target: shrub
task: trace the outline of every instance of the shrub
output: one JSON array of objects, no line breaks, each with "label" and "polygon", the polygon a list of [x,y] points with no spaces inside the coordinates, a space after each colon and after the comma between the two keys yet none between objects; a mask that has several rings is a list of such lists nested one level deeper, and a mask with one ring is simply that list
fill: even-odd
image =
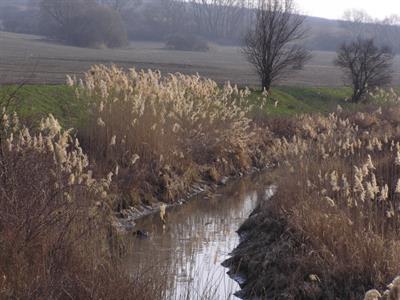
[{"label": "shrub", "polygon": [[389,85],[392,79],[392,67],[394,55],[391,49],[385,46],[378,47],[373,39],[366,39],[359,37],[357,39],[349,43],[343,43],[337,52],[337,57],[334,62],[334,64],[341,68],[344,72],[347,78],[347,82],[353,88],[352,102],[360,102],[368,93],[368,89]]},{"label": "shrub", "polygon": [[96,6],[75,16],[72,23],[74,27],[69,29],[69,35],[68,40],[71,44],[83,47],[105,47],[114,48],[123,46],[127,44],[127,33],[120,15],[112,9],[100,6]]},{"label": "shrub", "polygon": [[208,44],[207,41],[200,37],[195,35],[185,34],[174,34],[176,35],[171,35],[167,38],[166,43],[166,48],[169,49],[173,50],[192,51],[207,51],[210,49]]},{"label": "shrub", "polygon": [[43,0],[41,3],[41,9],[40,28],[42,33],[50,37],[72,45],[83,47],[120,47],[127,44],[127,35],[125,26],[121,18],[120,14],[111,8],[99,5],[92,1],[74,0],[62,0],[55,2],[52,0]]}]

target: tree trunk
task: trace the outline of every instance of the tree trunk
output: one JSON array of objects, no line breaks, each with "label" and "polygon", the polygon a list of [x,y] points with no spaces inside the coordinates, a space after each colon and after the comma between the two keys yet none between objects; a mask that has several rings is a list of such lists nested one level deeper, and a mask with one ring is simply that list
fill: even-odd
[{"label": "tree trunk", "polygon": [[360,101],[365,94],[367,89],[365,83],[355,83],[353,89],[352,102],[356,103],[360,102]]},{"label": "tree trunk", "polygon": [[358,93],[354,92],[351,99],[351,102],[355,103],[359,102],[359,97]]},{"label": "tree trunk", "polygon": [[360,101],[364,93],[365,92],[363,92],[359,90],[354,90],[352,97],[352,102],[357,103]]},{"label": "tree trunk", "polygon": [[271,83],[272,85],[271,79],[267,77],[263,77],[261,81],[261,86],[263,91],[265,90],[269,92],[271,88]]}]

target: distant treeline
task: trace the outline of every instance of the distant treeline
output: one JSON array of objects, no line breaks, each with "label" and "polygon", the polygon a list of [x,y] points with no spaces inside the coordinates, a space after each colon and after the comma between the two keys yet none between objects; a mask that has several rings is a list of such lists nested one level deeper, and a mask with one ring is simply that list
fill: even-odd
[{"label": "distant treeline", "polygon": [[[202,37],[207,40],[221,44],[241,45],[246,31],[252,23],[254,12],[249,6],[250,0],[189,0],[184,2],[173,0],[26,0],[6,1],[0,5],[0,28],[6,31],[44,35],[61,40],[67,43],[82,46],[99,46],[118,47],[124,45],[127,40],[143,40],[166,41],[177,35]],[[335,21],[312,17],[308,17],[305,24],[310,28],[308,38],[304,41],[306,47],[312,50],[319,50],[336,51],[342,42],[352,39],[356,31],[362,31],[368,35],[373,35],[379,44],[385,44],[392,48],[394,52],[400,53],[400,32],[398,22],[376,22],[369,19],[361,20],[350,20],[358,22]],[[59,20],[42,9],[45,2],[61,7],[66,3],[70,6],[75,3],[80,9],[72,8],[76,15],[67,16],[70,23],[61,26]],[[63,8],[64,13],[68,10]]]}]

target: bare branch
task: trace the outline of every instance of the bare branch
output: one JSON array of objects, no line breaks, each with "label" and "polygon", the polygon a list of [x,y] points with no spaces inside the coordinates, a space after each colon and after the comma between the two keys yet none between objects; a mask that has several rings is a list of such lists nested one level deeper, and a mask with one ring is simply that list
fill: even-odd
[{"label": "bare branch", "polygon": [[392,78],[392,68],[391,68],[394,55],[389,47],[380,47],[376,46],[373,39],[364,39],[360,37],[350,43],[344,43],[337,52],[337,57],[334,63],[344,70],[347,80],[353,89],[352,101],[357,102],[361,100],[366,94],[369,88],[374,88],[386,85],[390,83]]},{"label": "bare branch", "polygon": [[311,56],[309,51],[295,43],[303,39],[306,35],[306,30],[303,26],[305,18],[298,13],[293,0],[259,0],[255,18],[255,23],[248,32],[245,38],[245,45],[242,51],[248,60],[255,68],[261,80],[262,88],[268,90],[273,82],[286,75],[289,70],[300,69]]}]

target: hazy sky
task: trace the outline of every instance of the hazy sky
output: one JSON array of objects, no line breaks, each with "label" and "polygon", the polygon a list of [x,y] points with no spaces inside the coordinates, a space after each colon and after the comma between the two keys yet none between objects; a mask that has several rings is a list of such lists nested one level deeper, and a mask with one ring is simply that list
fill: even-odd
[{"label": "hazy sky", "polygon": [[382,18],[394,14],[400,15],[400,0],[297,0],[297,6],[302,12],[312,16],[315,16],[333,19],[338,19],[342,17],[344,11],[352,8],[365,10],[368,14],[376,18]]}]

